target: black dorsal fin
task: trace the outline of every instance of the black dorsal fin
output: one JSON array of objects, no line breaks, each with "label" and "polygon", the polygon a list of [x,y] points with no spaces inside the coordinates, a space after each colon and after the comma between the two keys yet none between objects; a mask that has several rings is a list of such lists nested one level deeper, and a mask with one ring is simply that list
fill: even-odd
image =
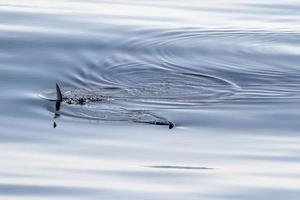
[{"label": "black dorsal fin", "polygon": [[62,99],[62,94],[60,88],[56,82],[56,89],[57,97],[56,101],[60,101],[61,103]]}]

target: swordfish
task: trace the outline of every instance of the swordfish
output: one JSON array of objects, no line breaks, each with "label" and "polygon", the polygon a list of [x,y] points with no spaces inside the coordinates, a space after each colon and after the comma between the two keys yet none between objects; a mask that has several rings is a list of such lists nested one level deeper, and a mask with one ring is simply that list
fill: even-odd
[{"label": "swordfish", "polygon": [[[102,105],[100,103],[109,102],[111,106],[114,99],[118,99],[118,97],[114,97],[102,95],[64,95],[59,85],[56,82],[56,93],[55,106],[54,119],[62,115],[66,115],[83,118],[100,120],[101,121],[131,121],[137,123],[144,123],[156,125],[161,125],[168,126],[169,130],[175,127],[175,124],[161,116],[159,116],[144,110],[128,110],[124,108],[120,107],[109,109],[105,109],[101,110],[97,109],[92,113],[102,113],[107,112],[106,117],[98,117],[93,115],[92,117],[88,114],[84,117],[80,115],[76,115],[77,111],[72,114],[66,113],[60,111],[63,104],[72,105],[72,109],[76,108],[83,107],[83,112],[90,112],[94,107],[90,105]],[[54,129],[57,125],[54,121]],[[99,115],[100,116],[104,116],[106,115]]]}]

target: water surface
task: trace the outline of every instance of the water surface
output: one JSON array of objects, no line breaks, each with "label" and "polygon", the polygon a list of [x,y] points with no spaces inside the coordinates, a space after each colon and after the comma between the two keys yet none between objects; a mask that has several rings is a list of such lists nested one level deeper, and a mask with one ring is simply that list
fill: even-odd
[{"label": "water surface", "polygon": [[[88,1],[70,0],[40,2],[27,0],[0,2],[0,119],[1,131],[0,199],[158,199],[211,199],[300,199],[299,119],[300,81],[300,4],[296,1],[254,1],[248,2],[236,0],[214,1],[137,1],[133,0],[119,1]],[[90,101],[83,104],[62,102],[60,109],[56,113],[55,100],[55,86],[58,82],[65,98],[74,99],[93,97],[100,101]],[[151,122],[160,120],[173,122],[176,126],[170,130],[165,126],[157,126]]]}]

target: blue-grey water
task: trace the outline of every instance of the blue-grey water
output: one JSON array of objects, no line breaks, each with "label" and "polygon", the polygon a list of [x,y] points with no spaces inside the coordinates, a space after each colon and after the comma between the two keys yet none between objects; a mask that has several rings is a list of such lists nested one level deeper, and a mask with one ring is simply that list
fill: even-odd
[{"label": "blue-grey water", "polygon": [[[265,0],[261,1],[223,0],[204,1],[192,0],[183,1],[169,0],[160,1],[138,0],[111,1],[101,0],[65,0],[55,1],[14,0],[0,2],[0,169],[0,200],[53,199],[166,200],[224,200],[283,199],[300,200],[300,22],[300,2],[296,0],[278,1]],[[60,86],[64,99],[57,108],[55,84]],[[174,122],[175,128],[168,129],[167,122]]]}]

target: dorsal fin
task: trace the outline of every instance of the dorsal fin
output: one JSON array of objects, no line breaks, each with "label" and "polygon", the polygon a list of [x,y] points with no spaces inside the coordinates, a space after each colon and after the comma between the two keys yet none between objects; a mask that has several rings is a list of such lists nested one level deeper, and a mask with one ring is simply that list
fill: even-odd
[{"label": "dorsal fin", "polygon": [[56,101],[62,101],[62,94],[60,88],[56,82],[56,89],[57,97]]}]

